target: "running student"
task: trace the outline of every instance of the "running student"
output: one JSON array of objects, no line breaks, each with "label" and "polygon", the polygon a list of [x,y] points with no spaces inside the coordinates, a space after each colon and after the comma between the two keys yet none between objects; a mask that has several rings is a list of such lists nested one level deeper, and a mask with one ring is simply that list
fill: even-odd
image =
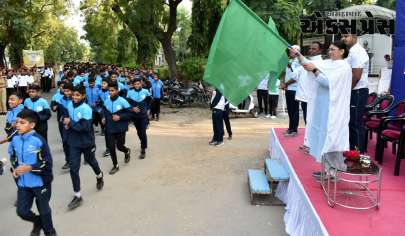
[{"label": "running student", "polygon": [[95,152],[96,148],[92,123],[92,109],[84,102],[86,95],[84,86],[77,86],[73,87],[72,102],[69,103],[68,108],[69,117],[64,118],[63,123],[68,132],[69,154],[68,158],[70,169],[70,173],[72,181],[74,193],[74,199],[67,205],[70,210],[77,208],[82,202],[79,171],[81,162],[81,156],[83,153],[85,161],[91,166],[95,174],[97,182],[96,185],[97,190],[101,190],[104,187],[103,174],[95,157]]},{"label": "running student", "polygon": [[[39,119],[37,113],[31,110],[24,109],[17,116],[16,128],[19,134],[14,136],[9,146],[8,151],[12,165],[12,173],[17,183],[18,188],[17,201],[17,215],[26,221],[34,223],[30,236],[39,236],[42,229],[46,235],[49,236],[57,235],[52,220],[51,209],[49,203],[51,196],[51,184],[53,179],[52,166],[52,157],[48,145],[42,136],[37,134],[34,129]],[[39,214],[37,215],[31,210],[34,200]]]},{"label": "running student", "polygon": [[112,175],[119,171],[119,167],[116,152],[116,148],[125,154],[125,163],[128,163],[130,160],[130,154],[131,150],[125,146],[125,137],[128,130],[128,122],[131,118],[130,106],[128,102],[123,98],[119,96],[118,84],[114,82],[110,82],[109,87],[109,92],[110,96],[104,103],[103,114],[103,118],[102,122],[105,124],[107,144],[113,164],[113,167],[108,174]]},{"label": "running student", "polygon": [[133,122],[136,128],[138,137],[139,137],[141,144],[141,152],[139,158],[144,159],[146,154],[147,144],[147,136],[146,132],[148,121],[147,107],[151,99],[150,94],[148,90],[142,88],[142,83],[141,79],[135,79],[133,82],[133,89],[129,91],[127,99],[130,104],[133,108],[132,107],[133,117]]},{"label": "running student", "polygon": [[153,75],[153,80],[151,80],[151,93],[152,97],[151,110],[151,115],[153,120],[157,121],[159,120],[160,108],[161,98],[163,94],[163,82],[160,80],[156,74]]},{"label": "running student", "polygon": [[[103,79],[102,81],[102,85],[98,95],[99,98],[98,103],[98,109],[97,109],[100,116],[101,118],[103,112],[104,102],[108,99],[110,95],[109,94],[108,79]],[[105,134],[105,126],[102,121],[100,125],[102,130],[101,133],[102,136],[105,136],[105,143],[106,149],[103,154],[104,157],[106,157],[110,155],[110,154],[107,143],[107,137]]]},{"label": "running student", "polygon": [[6,118],[6,125],[5,129],[7,136],[8,136],[12,135],[15,131],[16,125],[17,115],[25,108],[22,104],[23,100],[22,95],[20,95],[16,93],[12,93],[8,98],[8,102],[10,109],[7,113]]},{"label": "running student", "polygon": [[50,108],[48,103],[45,99],[40,97],[39,90],[40,89],[38,85],[34,84],[34,85],[29,86],[28,90],[29,98],[25,99],[24,104],[26,108],[36,112],[39,117],[39,120],[35,127],[36,130],[38,134],[40,134],[47,142],[47,136],[48,126],[47,122],[50,118],[51,117],[51,113]]},{"label": "running student", "polygon": [[59,98],[54,106],[52,106],[52,109],[56,109],[58,118],[58,125],[63,146],[63,150],[65,155],[65,163],[62,167],[63,170],[68,170],[69,168],[69,161],[70,150],[68,144],[68,131],[64,128],[63,119],[65,117],[69,117],[68,109],[68,105],[71,103],[72,91],[73,87],[72,83],[68,82],[65,82],[63,87],[59,88],[63,90],[63,96]]},{"label": "running student", "polygon": [[[91,74],[88,80],[88,87],[86,87],[86,103],[92,108],[93,124],[93,125],[98,126],[98,124],[101,124],[101,116],[98,110],[99,93],[99,89],[95,84],[95,74]],[[102,131],[103,133],[103,128]]]}]

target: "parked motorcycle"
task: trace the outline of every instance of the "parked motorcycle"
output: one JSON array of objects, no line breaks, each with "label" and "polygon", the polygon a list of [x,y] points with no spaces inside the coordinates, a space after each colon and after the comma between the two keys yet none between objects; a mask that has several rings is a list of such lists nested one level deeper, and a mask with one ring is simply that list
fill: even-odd
[{"label": "parked motorcycle", "polygon": [[207,107],[209,106],[209,98],[207,92],[206,92],[204,87],[200,84],[194,84],[189,88],[173,88],[169,90],[168,101],[170,107],[175,108],[185,105],[189,105],[196,104],[201,105]]},{"label": "parked motorcycle", "polygon": [[180,89],[184,87],[184,86],[180,81],[174,80],[170,80],[168,79],[163,82],[164,85],[163,90],[163,96],[161,100],[161,104],[166,105],[170,104],[169,103],[169,98],[171,93],[176,89]]}]

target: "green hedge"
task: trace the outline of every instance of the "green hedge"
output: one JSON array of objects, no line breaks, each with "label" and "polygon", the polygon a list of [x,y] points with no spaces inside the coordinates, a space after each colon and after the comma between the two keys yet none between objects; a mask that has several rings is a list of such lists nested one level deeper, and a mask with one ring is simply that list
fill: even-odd
[{"label": "green hedge", "polygon": [[[183,63],[177,65],[178,77],[179,80],[184,81],[198,81],[203,79],[204,71],[207,60],[206,58],[194,57],[186,59]],[[160,79],[163,80],[169,79],[169,71],[167,66],[165,67],[159,67],[154,69],[155,72],[157,72]]]},{"label": "green hedge", "polygon": [[187,59],[181,64],[177,66],[178,74],[179,78],[184,81],[190,80],[193,81],[198,81],[203,79],[204,71],[207,60],[206,58],[197,57],[193,57]]}]

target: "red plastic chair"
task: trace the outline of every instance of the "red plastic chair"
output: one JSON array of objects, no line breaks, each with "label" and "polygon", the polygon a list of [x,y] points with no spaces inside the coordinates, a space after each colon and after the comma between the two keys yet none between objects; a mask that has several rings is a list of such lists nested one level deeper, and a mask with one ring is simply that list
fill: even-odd
[{"label": "red plastic chair", "polygon": [[[396,162],[394,170],[394,175],[397,176],[399,175],[400,163],[401,159],[404,158],[404,154],[405,130],[405,115],[400,117],[388,117],[383,119],[379,132],[377,139],[376,151],[375,156],[377,161],[382,165],[384,154],[384,149],[388,141],[389,142],[394,143],[398,144],[398,150],[396,153]],[[401,129],[392,129],[388,128],[388,124],[394,124],[392,123],[401,124]]]},{"label": "red plastic chair", "polygon": [[378,98],[378,94],[374,92],[374,93],[369,94],[367,101],[367,104],[365,108],[363,118],[365,124],[368,118],[368,112],[375,109],[376,105],[377,105],[379,100]]},{"label": "red plastic chair", "polygon": [[365,125],[365,149],[367,152],[368,140],[369,138],[372,139],[372,133],[375,132],[377,133],[379,127],[383,117],[385,117],[397,106],[393,106],[394,101],[394,97],[391,95],[386,95],[376,99],[374,106],[374,110],[368,111],[366,120]]},{"label": "red plastic chair", "polygon": [[373,107],[374,104],[375,106],[375,102],[378,97],[377,93],[373,92],[375,93],[370,93],[368,96],[367,102],[367,106],[369,106]]}]

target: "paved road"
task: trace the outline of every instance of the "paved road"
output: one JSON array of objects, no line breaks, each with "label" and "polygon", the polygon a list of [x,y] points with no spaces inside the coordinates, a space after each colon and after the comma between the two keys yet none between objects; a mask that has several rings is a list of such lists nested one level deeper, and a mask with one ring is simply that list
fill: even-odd
[{"label": "paved road", "polygon": [[[107,174],[112,165],[110,159],[100,157],[104,146],[103,136],[96,136],[97,156],[102,168],[106,174],[105,187],[101,192],[97,192],[95,185],[96,180],[90,168],[86,165],[81,168],[83,205],[73,211],[68,211],[66,206],[73,196],[70,177],[68,173],[61,170],[64,160],[61,144],[54,115],[49,123],[49,135],[50,145],[54,160],[54,172],[53,193],[51,202],[55,227],[61,236],[78,235],[174,235],[178,236],[199,235],[243,235],[266,236],[284,235],[283,208],[274,206],[250,206],[246,175],[247,168],[262,168],[262,162],[267,153],[268,131],[270,127],[283,125],[286,120],[244,119],[232,120],[234,131],[234,139],[220,148],[207,146],[212,131],[209,112],[201,109],[191,108],[177,110],[165,109],[160,122],[152,124],[148,131],[150,146],[145,160],[138,160],[135,156],[139,151],[139,144],[135,130],[132,126],[127,136],[128,145],[133,149],[133,158],[127,166],[123,162],[123,155],[119,154],[121,169],[114,177]],[[13,204],[16,197],[16,188],[9,174],[0,177],[0,236],[29,235],[31,225],[23,221],[16,216]],[[6,145],[0,145],[1,156],[6,156]],[[0,126],[4,128],[4,115],[0,121]]]}]

